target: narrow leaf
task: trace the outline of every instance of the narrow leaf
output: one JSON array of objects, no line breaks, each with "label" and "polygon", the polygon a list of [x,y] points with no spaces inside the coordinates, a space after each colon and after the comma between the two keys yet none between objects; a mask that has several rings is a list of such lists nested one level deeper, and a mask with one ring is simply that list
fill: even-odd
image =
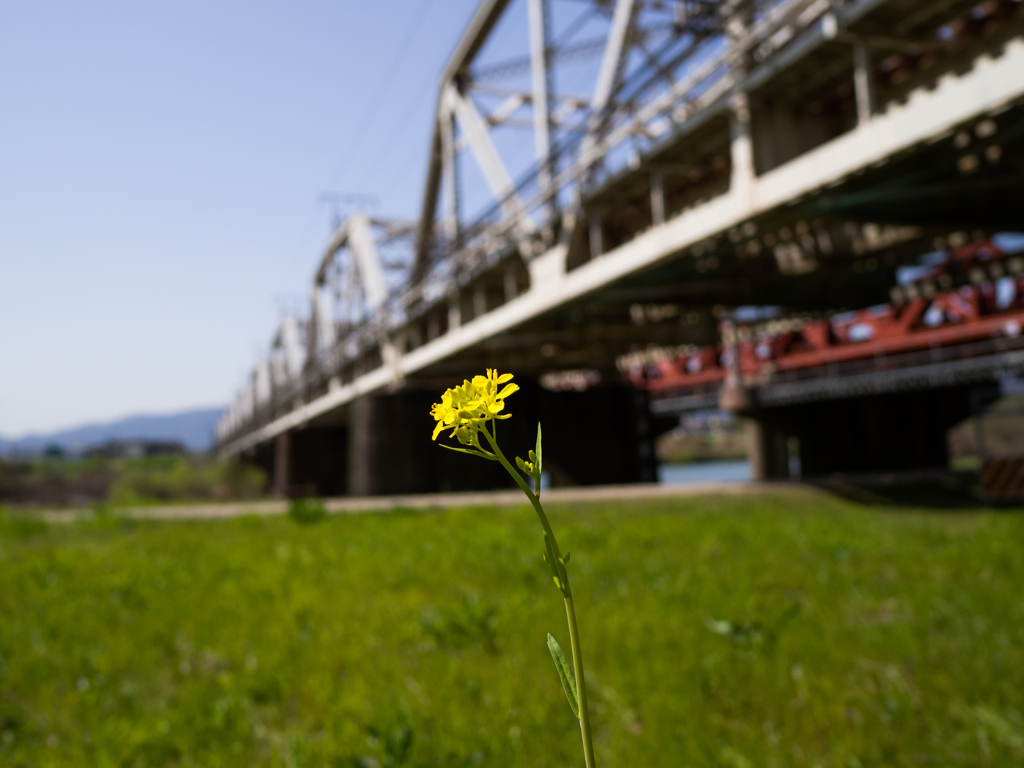
[{"label": "narrow leaf", "polygon": [[550,538],[545,530],[543,535],[546,551],[545,561],[549,564],[554,578],[560,590],[563,589],[562,588],[559,582],[559,571],[556,563],[556,559]]},{"label": "narrow leaf", "polygon": [[541,428],[540,422],[538,422],[537,438],[535,451],[536,455],[536,466],[537,476],[539,477],[542,470],[542,451]]},{"label": "narrow leaf", "polygon": [[568,579],[564,561],[563,559],[559,558],[556,563],[556,567],[558,572],[558,576],[560,584],[560,588],[564,596],[568,596]]},{"label": "narrow leaf", "polygon": [[460,452],[490,460],[498,460],[493,456],[476,450],[459,448],[453,447],[439,442],[440,446],[449,450]]},{"label": "narrow leaf", "polygon": [[576,681],[573,669],[567,660],[563,651],[555,638],[549,633],[547,637],[547,644],[557,670],[566,696],[574,715],[579,719],[579,707],[577,697]]}]

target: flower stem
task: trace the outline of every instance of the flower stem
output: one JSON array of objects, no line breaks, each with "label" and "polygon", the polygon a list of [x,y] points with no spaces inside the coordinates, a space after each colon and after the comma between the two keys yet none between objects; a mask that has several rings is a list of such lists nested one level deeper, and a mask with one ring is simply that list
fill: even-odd
[{"label": "flower stem", "polygon": [[[576,684],[583,746],[586,768],[597,768],[594,756],[581,648],[574,605],[566,571],[562,568],[564,587],[563,593],[568,623]],[[561,560],[561,554],[546,514],[537,495],[530,489],[528,484],[508,461],[499,448],[496,439],[486,430],[481,430],[498,460],[527,496],[535,510],[542,526],[550,541],[555,558]]]},{"label": "flower stem", "polygon": [[567,590],[564,599],[569,629],[573,661],[577,684],[577,691],[581,730],[586,768],[595,768],[596,764],[594,756],[587,700],[582,655],[573,600],[567,584]]}]

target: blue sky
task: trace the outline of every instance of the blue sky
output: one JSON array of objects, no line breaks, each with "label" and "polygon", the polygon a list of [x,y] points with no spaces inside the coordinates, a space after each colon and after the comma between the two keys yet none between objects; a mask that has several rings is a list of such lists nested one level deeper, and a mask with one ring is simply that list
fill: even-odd
[{"label": "blue sky", "polygon": [[14,0],[0,5],[0,434],[12,436],[137,413],[158,413],[225,403],[266,346],[283,308],[302,303],[319,251],[328,236],[329,212],[317,199],[324,190],[364,193],[380,199],[379,213],[413,218],[418,211],[438,75],[477,0],[413,0],[269,2],[89,2]]}]

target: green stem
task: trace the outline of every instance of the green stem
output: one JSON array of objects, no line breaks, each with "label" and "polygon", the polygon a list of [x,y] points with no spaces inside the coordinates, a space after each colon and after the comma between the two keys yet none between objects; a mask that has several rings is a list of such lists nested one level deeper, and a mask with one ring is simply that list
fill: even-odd
[{"label": "green stem", "polygon": [[481,432],[486,438],[498,460],[527,496],[535,510],[542,526],[550,539],[556,558],[562,558],[554,535],[544,510],[537,495],[530,489],[528,484],[518,471],[510,464],[499,448],[495,438],[484,428]]},{"label": "green stem", "polygon": [[586,768],[595,768],[596,764],[594,756],[584,675],[582,655],[573,600],[568,588],[564,599],[569,629],[572,655],[577,684],[577,692],[580,715],[580,721]]},{"label": "green stem", "polygon": [[[581,648],[574,605],[566,571],[562,567],[561,571],[564,582],[564,600],[566,609],[576,683],[583,745],[586,768],[595,768],[595,763],[586,693],[586,688]],[[535,510],[542,526],[549,538],[555,557],[561,561],[561,554],[546,514],[537,495],[530,489],[528,484],[518,471],[510,464],[500,449],[495,438],[485,429],[481,430],[498,460],[527,496]]]}]

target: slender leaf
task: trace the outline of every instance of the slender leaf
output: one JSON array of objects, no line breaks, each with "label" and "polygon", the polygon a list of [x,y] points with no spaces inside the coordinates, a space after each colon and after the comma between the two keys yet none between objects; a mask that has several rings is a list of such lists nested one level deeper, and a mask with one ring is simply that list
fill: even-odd
[{"label": "slender leaf", "polygon": [[565,562],[563,558],[558,558],[556,565],[558,572],[558,579],[559,587],[563,594],[563,596],[568,596],[568,581],[567,572],[565,566]]},{"label": "slender leaf", "polygon": [[449,450],[460,452],[490,460],[497,460],[496,457],[476,450],[459,448],[439,443],[440,446]]},{"label": "slender leaf", "polygon": [[538,422],[537,438],[535,451],[536,455],[536,465],[537,477],[539,478],[542,468],[542,451],[541,428],[540,422]]},{"label": "slender leaf", "polygon": [[543,533],[546,552],[544,560],[550,565],[554,582],[556,586],[564,595],[565,593],[564,583],[561,578],[557,559],[554,552],[551,540],[546,531]]},{"label": "slender leaf", "polygon": [[579,719],[579,707],[577,697],[576,681],[574,671],[556,639],[549,633],[547,637],[547,644],[563,687],[566,697],[575,716]]}]

